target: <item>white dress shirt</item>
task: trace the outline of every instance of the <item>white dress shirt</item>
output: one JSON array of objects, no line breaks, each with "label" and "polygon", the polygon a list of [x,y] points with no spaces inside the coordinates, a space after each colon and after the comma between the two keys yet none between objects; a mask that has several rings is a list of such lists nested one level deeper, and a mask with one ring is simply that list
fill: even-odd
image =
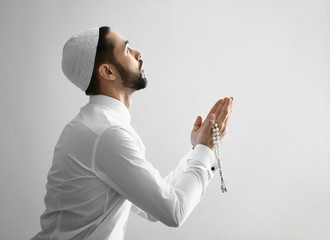
[{"label": "white dress shirt", "polygon": [[42,231],[32,238],[33,240],[42,239],[64,240],[68,239],[111,240],[124,239],[125,230],[128,217],[131,210],[152,221],[160,221],[166,225],[176,227],[181,225],[189,215],[203,195],[209,182],[218,168],[212,151],[204,145],[197,145],[194,150],[190,150],[180,162],[177,168],[165,178],[161,177],[158,171],[145,159],[145,148],[141,140],[130,124],[130,113],[124,104],[116,99],[102,95],[90,96],[90,101],[64,129],[55,148],[52,166],[48,174],[47,191],[45,198],[46,209],[41,218],[41,225]]}]

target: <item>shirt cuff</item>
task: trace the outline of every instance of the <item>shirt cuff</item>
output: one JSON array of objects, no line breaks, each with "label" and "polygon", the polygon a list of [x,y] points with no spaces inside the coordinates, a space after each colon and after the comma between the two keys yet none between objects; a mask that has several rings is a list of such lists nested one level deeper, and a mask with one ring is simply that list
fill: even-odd
[{"label": "shirt cuff", "polygon": [[197,144],[193,150],[192,151],[189,157],[191,159],[199,161],[202,165],[206,167],[210,175],[213,176],[215,172],[219,169],[219,167],[214,155],[213,151],[208,147],[202,144]]}]

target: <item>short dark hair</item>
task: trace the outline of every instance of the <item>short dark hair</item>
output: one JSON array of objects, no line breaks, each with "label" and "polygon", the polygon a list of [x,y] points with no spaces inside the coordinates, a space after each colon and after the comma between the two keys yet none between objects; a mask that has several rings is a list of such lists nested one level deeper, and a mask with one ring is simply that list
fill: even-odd
[{"label": "short dark hair", "polygon": [[99,28],[99,37],[98,41],[96,54],[94,63],[94,67],[90,83],[88,87],[85,92],[86,95],[96,95],[101,93],[100,90],[100,83],[98,74],[98,70],[101,64],[106,63],[110,63],[115,62],[114,53],[114,46],[115,48],[113,41],[106,37],[108,33],[110,33],[112,28],[105,26]]}]

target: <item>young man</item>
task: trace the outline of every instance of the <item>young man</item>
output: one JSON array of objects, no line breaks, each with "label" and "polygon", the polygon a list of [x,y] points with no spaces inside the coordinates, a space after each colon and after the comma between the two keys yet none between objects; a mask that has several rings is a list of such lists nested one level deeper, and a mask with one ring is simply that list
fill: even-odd
[{"label": "young man", "polygon": [[232,107],[232,98],[221,99],[213,107],[204,122],[200,116],[196,119],[191,135],[192,149],[187,154],[166,178],[162,178],[159,173],[145,158],[145,148],[139,137],[130,124],[130,114],[128,110],[131,105],[132,94],[137,90],[145,88],[147,84],[141,53],[131,48],[128,41],[108,27],[102,27],[88,30],[69,39],[63,49],[62,69],[68,79],[90,96],[90,101],[64,129],[55,148],[53,163],[48,175],[47,192],[45,199],[46,210],[41,217],[41,231],[32,239],[94,239],[123,239],[128,215],[131,210],[152,221],[160,221],[169,226],[178,227],[184,222],[204,194],[208,184],[219,168],[214,157],[211,128],[216,121],[220,130],[220,137],[224,137]]}]

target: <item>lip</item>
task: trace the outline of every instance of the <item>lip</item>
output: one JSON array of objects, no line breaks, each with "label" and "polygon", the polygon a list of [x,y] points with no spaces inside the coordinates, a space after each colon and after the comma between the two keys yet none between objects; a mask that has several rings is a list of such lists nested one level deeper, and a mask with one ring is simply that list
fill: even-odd
[{"label": "lip", "polygon": [[146,71],[143,69],[140,70],[140,71],[143,77],[147,76],[146,75]]},{"label": "lip", "polygon": [[141,64],[140,68],[140,72],[144,75],[146,75],[146,72],[144,68],[144,62],[141,60],[140,59]]}]

